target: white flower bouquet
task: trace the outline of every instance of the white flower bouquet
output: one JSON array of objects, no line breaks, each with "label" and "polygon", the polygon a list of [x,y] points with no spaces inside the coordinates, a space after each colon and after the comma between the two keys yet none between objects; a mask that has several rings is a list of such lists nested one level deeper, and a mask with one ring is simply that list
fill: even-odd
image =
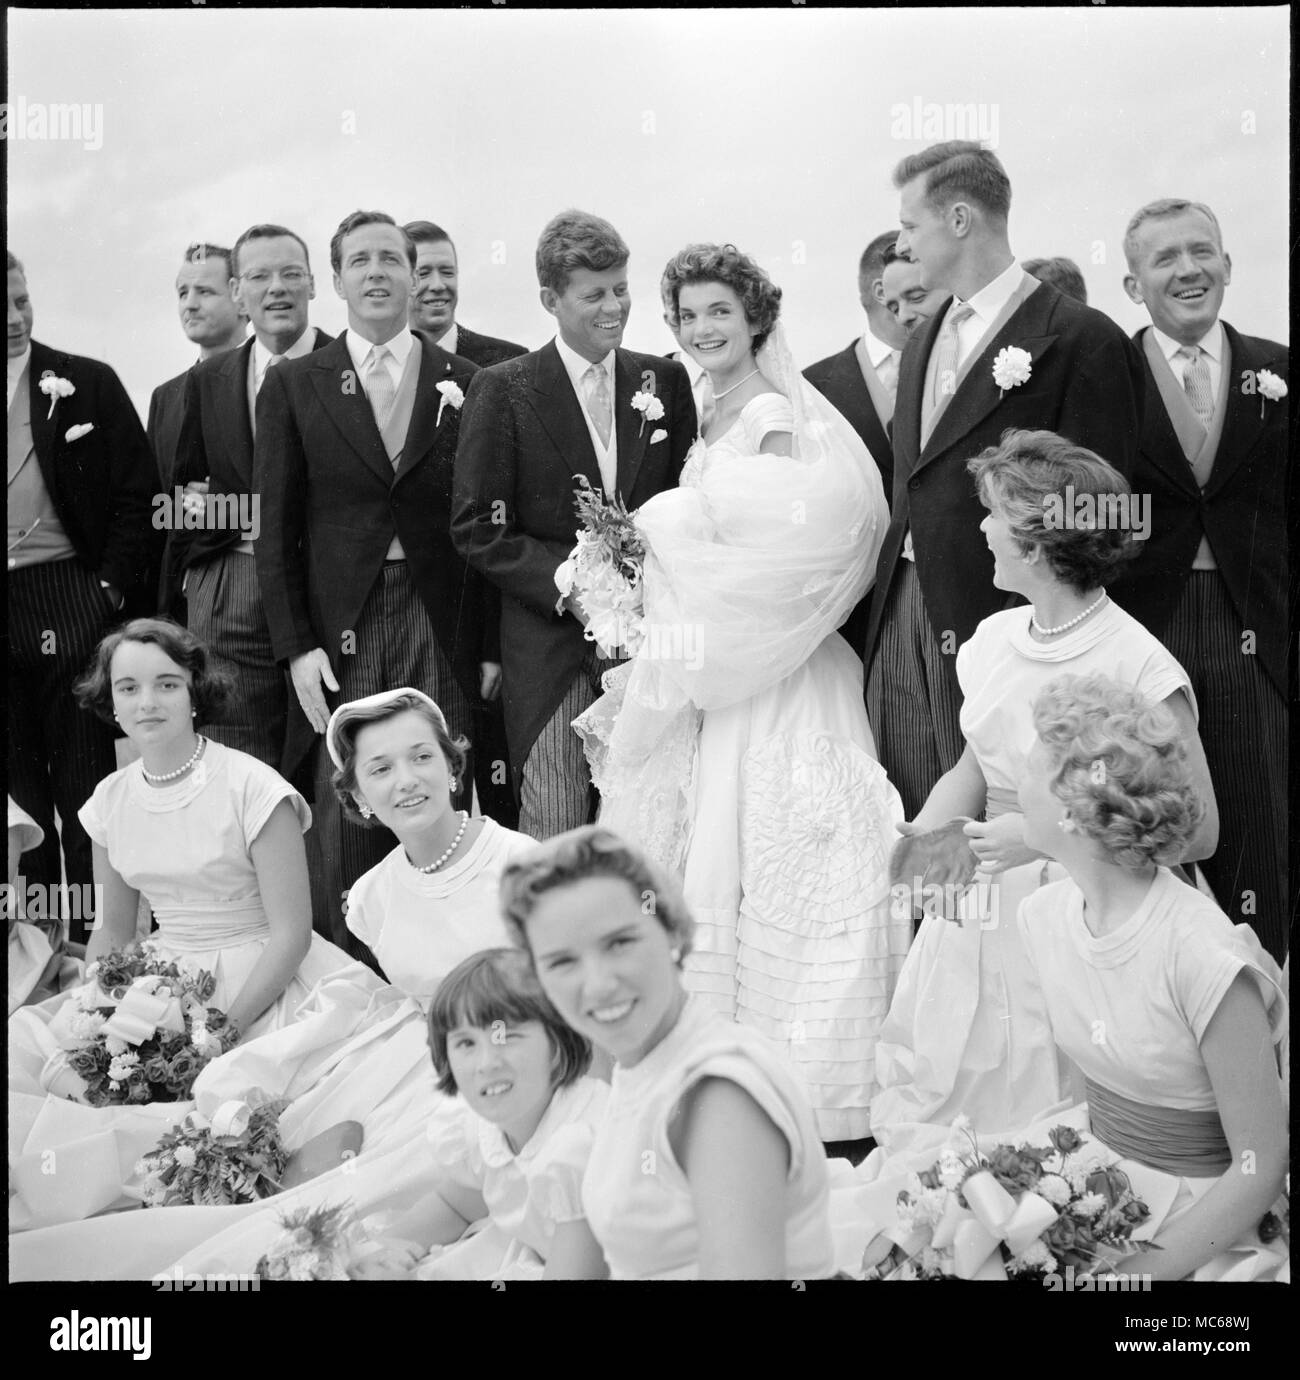
[{"label": "white flower bouquet", "polygon": [[620,647],[628,657],[636,654],[643,639],[642,569],[645,552],[644,542],[630,514],[620,499],[608,499],[592,487],[584,475],[578,475],[574,502],[581,524],[573,550],[555,573],[555,584],[561,596],[556,605],[557,612],[562,611],[566,597],[575,596],[589,619],[584,634],[604,656],[613,656]]},{"label": "white flower bouquet", "polygon": [[279,1114],[286,1103],[272,1100],[254,1109],[244,1102],[229,1102],[219,1107],[210,1121],[195,1110],[161,1138],[156,1147],[137,1162],[136,1171],[142,1176],[145,1207],[181,1205],[214,1206],[250,1203],[279,1193],[289,1156],[279,1133]]}]

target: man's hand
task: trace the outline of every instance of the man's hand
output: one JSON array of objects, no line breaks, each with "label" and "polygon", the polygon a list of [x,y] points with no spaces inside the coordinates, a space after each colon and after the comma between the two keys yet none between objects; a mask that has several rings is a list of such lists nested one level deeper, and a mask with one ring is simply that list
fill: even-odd
[{"label": "man's hand", "polygon": [[500,663],[485,661],[480,664],[480,695],[483,702],[490,703],[496,700],[500,693],[502,677],[502,667]]},{"label": "man's hand", "polygon": [[300,704],[310,724],[317,733],[323,734],[327,728],[330,713],[323,692],[322,683],[335,693],[340,689],[331,669],[328,657],[321,648],[315,648],[292,659],[290,669],[293,684]]},{"label": "man's hand", "polygon": [[205,496],[209,493],[210,486],[208,480],[202,481],[189,481],[185,486],[182,499],[182,508],[185,513],[194,512],[196,516],[201,518],[206,515]]}]

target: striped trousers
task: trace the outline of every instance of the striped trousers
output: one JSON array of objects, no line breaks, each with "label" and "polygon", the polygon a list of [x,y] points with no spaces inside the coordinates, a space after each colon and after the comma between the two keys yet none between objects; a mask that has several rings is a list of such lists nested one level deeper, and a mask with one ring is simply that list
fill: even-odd
[{"label": "striped trousers", "polygon": [[[338,658],[334,666],[341,691],[328,695],[330,706],[407,685],[431,696],[442,709],[452,736],[472,740],[473,709],[438,642],[427,614],[404,561],[386,562],[357,619],[355,654]],[[313,827],[307,838],[315,927],[339,947],[364,957],[361,947],[346,929],[341,898],[354,882],[397,846],[397,837],[373,819],[366,828],[344,817],[332,785],[334,766],[322,741],[318,746],[314,782]],[[453,803],[467,809],[471,800],[472,757]]]},{"label": "striped trousers", "polygon": [[1254,656],[1243,650],[1243,627],[1219,571],[1193,571],[1163,635],[1164,643],[1188,673],[1197,700],[1200,733],[1215,791],[1220,823],[1218,845],[1212,858],[1199,864],[1220,906],[1234,921],[1250,923],[1264,946],[1281,964],[1286,956],[1291,912],[1287,871],[1288,730],[1285,700]]},{"label": "striped trousers", "polygon": [[190,570],[187,585],[187,622],[189,630],[203,641],[219,664],[233,675],[236,690],[220,721],[205,725],[203,732],[213,740],[250,754],[278,769],[285,744],[289,688],[285,671],[276,662],[259,590],[253,557],[229,550]]},{"label": "striped trousers", "polygon": [[602,674],[619,662],[599,656],[594,643],[589,644],[582,665],[556,709],[530,749],[522,770],[519,831],[539,841],[593,821],[597,802],[581,740],[572,727],[572,720],[588,708],[602,693],[600,682]]},{"label": "striped trousers", "polygon": [[[27,884],[57,887],[65,870],[67,883],[90,888],[93,881],[92,845],[76,814],[100,780],[117,769],[112,728],[75,704],[71,685],[86,669],[97,644],[119,619],[97,577],[75,557],[14,569],[8,573],[9,664],[8,685],[8,791],[44,830],[44,843],[23,855],[21,870]],[[69,917],[69,939],[82,943],[88,938],[91,916]]]},{"label": "striped trousers", "polygon": [[956,765],[966,745],[959,723],[960,700],[926,611],[914,562],[903,560],[889,597],[874,658],[866,677],[866,697],[869,719],[881,764],[901,796],[907,820],[914,820],[939,777]]}]

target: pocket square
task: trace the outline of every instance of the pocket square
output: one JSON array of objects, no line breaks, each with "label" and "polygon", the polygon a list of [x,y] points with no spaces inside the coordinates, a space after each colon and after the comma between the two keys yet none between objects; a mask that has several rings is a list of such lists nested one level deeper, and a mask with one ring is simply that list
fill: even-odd
[{"label": "pocket square", "polygon": [[65,432],[65,442],[71,443],[79,439],[94,429],[94,423],[75,424]]},{"label": "pocket square", "polygon": [[650,444],[655,444],[667,438],[668,433],[664,428],[659,428],[652,432],[650,439]]}]

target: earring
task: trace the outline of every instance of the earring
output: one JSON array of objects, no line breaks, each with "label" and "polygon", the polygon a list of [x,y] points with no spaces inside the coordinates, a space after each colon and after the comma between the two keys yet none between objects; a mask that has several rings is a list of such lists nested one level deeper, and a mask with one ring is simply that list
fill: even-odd
[{"label": "earring", "polygon": [[1067,817],[1057,821],[1057,827],[1064,833],[1075,832],[1075,824],[1073,820]]},{"label": "earring", "polygon": [[363,803],[358,805],[358,811],[363,818],[368,819],[372,818],[373,814],[373,810],[368,805]]},{"label": "earring", "polygon": [[195,718],[197,714],[197,710],[192,710],[191,713],[191,718]]},{"label": "earring", "polygon": [[682,955],[680,947],[675,947],[670,950],[670,957],[674,963],[680,963]]},{"label": "earring", "polygon": [[458,777],[452,776],[449,781],[449,787],[451,792],[454,793],[459,789]]}]

